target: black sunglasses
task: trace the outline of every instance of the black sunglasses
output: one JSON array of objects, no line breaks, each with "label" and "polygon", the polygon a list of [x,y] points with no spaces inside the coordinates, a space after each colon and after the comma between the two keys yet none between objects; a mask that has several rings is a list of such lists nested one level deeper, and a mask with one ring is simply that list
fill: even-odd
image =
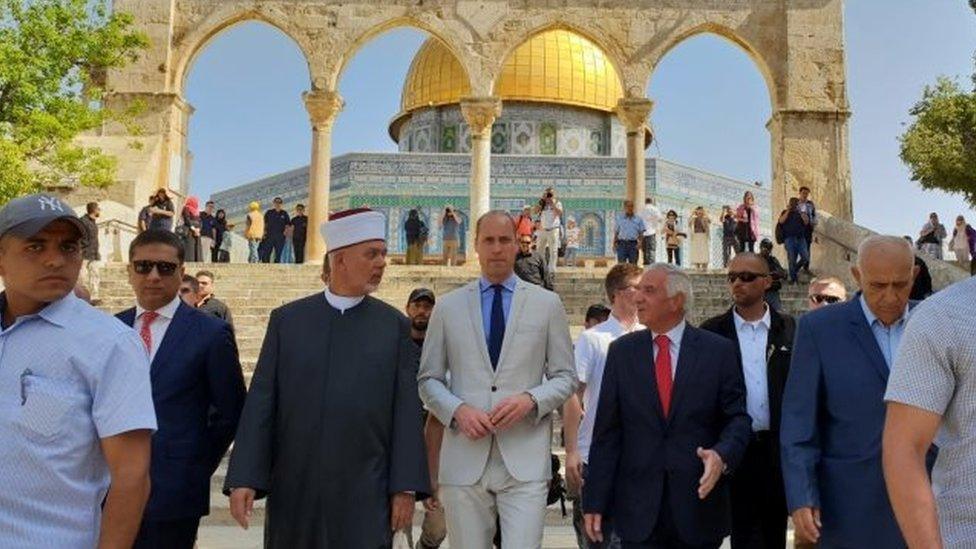
[{"label": "black sunglasses", "polygon": [[133,268],[135,272],[141,275],[149,275],[155,267],[157,269],[160,276],[169,276],[176,272],[176,271],[179,266],[177,263],[161,261],[141,260],[132,261]]},{"label": "black sunglasses", "polygon": [[179,293],[182,294],[190,293],[193,291],[192,288],[188,287],[182,287],[179,289]]},{"label": "black sunglasses", "polygon": [[737,280],[741,280],[746,283],[750,283],[754,281],[759,278],[764,278],[770,275],[745,271],[744,271],[742,272],[729,272],[727,275],[729,283],[733,283]]},{"label": "black sunglasses", "polygon": [[828,304],[834,304],[840,302],[841,298],[836,296],[821,294],[815,294],[809,296],[810,300],[818,304],[822,304],[825,302]]}]

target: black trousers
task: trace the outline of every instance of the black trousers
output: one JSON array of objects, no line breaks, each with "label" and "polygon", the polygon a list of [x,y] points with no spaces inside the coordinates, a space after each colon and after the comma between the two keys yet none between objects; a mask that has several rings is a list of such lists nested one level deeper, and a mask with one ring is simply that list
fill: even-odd
[{"label": "black trousers", "polygon": [[296,264],[303,264],[305,261],[305,248],[306,242],[304,239],[300,241],[296,239],[293,242],[295,261]]},{"label": "black trousers", "polygon": [[688,544],[682,541],[675,525],[670,507],[666,502],[670,501],[669,493],[670,489],[667,480],[665,479],[661,505],[655,526],[650,538],[640,542],[634,542],[622,541],[621,548],[626,549],[720,549],[722,540],[701,545]]},{"label": "black trousers", "polygon": [[788,511],[781,468],[777,456],[779,449],[778,440],[765,431],[760,433],[754,433],[741,463],[731,479],[732,525],[732,548],[737,549],[785,549],[786,545]]},{"label": "black trousers", "polygon": [[132,549],[193,549],[197,538],[197,532],[199,527],[200,517],[163,521],[144,520],[141,526]]}]

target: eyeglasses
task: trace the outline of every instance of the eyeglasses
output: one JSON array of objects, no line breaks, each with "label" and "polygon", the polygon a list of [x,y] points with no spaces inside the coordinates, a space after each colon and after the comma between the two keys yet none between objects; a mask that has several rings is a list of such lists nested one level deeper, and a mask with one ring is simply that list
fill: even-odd
[{"label": "eyeglasses", "polygon": [[156,268],[160,276],[169,276],[176,272],[176,271],[179,266],[177,263],[161,261],[141,260],[132,261],[133,270],[140,275],[147,275],[151,273],[154,268]]},{"label": "eyeglasses", "polygon": [[745,271],[743,272],[729,272],[727,275],[729,283],[733,283],[737,280],[740,280],[745,283],[750,283],[754,281],[759,278],[764,278],[768,276],[767,274],[757,273]]},{"label": "eyeglasses", "polygon": [[822,304],[826,302],[828,304],[833,304],[837,303],[841,301],[840,297],[836,296],[821,294],[814,294],[809,296],[810,300],[817,304]]},{"label": "eyeglasses", "polygon": [[179,293],[182,294],[192,293],[192,288],[188,287],[182,287],[179,289]]}]

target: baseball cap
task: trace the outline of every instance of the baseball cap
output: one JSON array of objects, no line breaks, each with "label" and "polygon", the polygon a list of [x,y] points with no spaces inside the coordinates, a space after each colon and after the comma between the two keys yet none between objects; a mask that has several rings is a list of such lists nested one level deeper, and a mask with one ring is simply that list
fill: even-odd
[{"label": "baseball cap", "polygon": [[22,238],[28,238],[34,236],[54,221],[64,220],[69,222],[76,227],[83,237],[86,233],[86,229],[69,204],[56,197],[42,194],[33,194],[14,199],[10,201],[0,209],[0,237],[9,233]]},{"label": "baseball cap", "polygon": [[426,288],[415,288],[410,294],[408,298],[408,304],[412,303],[419,300],[424,299],[428,300],[431,304],[435,304],[435,298],[434,293],[430,290]]}]

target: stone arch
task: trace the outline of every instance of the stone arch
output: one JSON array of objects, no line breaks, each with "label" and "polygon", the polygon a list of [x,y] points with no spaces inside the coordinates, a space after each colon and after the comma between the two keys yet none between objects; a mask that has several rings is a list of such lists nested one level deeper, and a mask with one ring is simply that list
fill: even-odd
[{"label": "stone arch", "polygon": [[622,90],[626,91],[623,71],[625,66],[621,57],[611,46],[611,41],[603,37],[598,32],[592,32],[581,26],[566,21],[558,20],[525,30],[513,36],[508,37],[503,42],[504,46],[495,57],[495,65],[490,83],[492,92],[496,89],[501,73],[501,68],[517,48],[532,38],[544,32],[555,30],[564,30],[578,35],[593,43],[600,49],[610,62],[616,73]]},{"label": "stone arch", "polygon": [[173,92],[182,95],[187,78],[199,54],[219,35],[242,23],[254,21],[268,25],[290,39],[298,48],[306,62],[309,73],[310,83],[315,81],[311,53],[314,49],[312,43],[302,39],[302,34],[296,29],[292,29],[288,23],[258,9],[241,7],[240,5],[229,5],[215,11],[207,17],[193,25],[186,34],[174,38],[174,62],[169,74],[168,85]]},{"label": "stone arch", "polygon": [[[647,89],[651,84],[658,65],[671,51],[686,41],[699,35],[710,34],[724,39],[745,53],[753,62],[766,84],[771,105],[771,109],[774,113],[780,104],[781,94],[779,90],[783,84],[759,49],[743,36],[730,27],[714,23],[704,23],[678,32],[672,36],[658,48],[648,54],[650,61],[650,70],[644,81],[643,91]],[[641,58],[645,56],[638,54]]]},{"label": "stone arch", "polygon": [[453,35],[446,29],[414,17],[406,16],[392,18],[372,26],[352,38],[348,44],[338,50],[333,66],[329,70],[326,79],[328,89],[338,89],[338,85],[344,73],[350,62],[365,45],[386,32],[398,28],[411,28],[421,31],[438,40],[451,52],[461,65],[470,83],[473,75],[477,69],[475,64],[471,58],[465,55],[465,50],[460,40],[453,39]]}]

